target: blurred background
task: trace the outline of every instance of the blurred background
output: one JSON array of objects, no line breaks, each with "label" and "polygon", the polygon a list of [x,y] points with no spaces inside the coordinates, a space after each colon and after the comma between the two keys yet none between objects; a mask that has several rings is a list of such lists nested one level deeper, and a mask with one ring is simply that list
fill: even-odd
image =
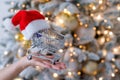
[{"label": "blurred background", "polygon": [[0,36],[0,69],[4,68],[4,67],[8,66],[17,61],[22,57],[27,55],[27,51],[30,47],[31,43],[31,41],[25,40],[24,37],[19,30],[19,27],[14,29],[15,30],[6,30],[6,29],[3,25],[3,21],[7,18],[11,18],[14,14],[20,10],[29,10],[34,9],[38,10],[47,18],[45,18],[49,23],[50,21],[50,26],[54,28],[54,29],[62,34],[66,37],[65,41],[64,48],[58,50],[57,53],[58,54],[62,55],[61,61],[65,63],[67,67],[65,70],[58,70],[48,69],[36,66],[36,68],[30,67],[21,72],[19,76],[14,79],[15,80],[120,80],[120,0],[0,0]]}]

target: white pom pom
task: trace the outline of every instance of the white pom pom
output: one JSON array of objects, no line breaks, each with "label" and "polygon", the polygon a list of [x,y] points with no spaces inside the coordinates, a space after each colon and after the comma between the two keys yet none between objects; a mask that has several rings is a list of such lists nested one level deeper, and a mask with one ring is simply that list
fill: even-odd
[{"label": "white pom pom", "polygon": [[9,19],[6,19],[3,23],[3,24],[7,30],[9,30],[14,29],[14,25],[12,24],[11,19],[7,18]]}]

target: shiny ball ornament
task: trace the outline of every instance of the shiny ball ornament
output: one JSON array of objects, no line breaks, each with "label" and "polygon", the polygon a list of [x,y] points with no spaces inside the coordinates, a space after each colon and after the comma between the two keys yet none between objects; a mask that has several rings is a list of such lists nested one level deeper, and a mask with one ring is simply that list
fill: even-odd
[{"label": "shiny ball ornament", "polygon": [[98,64],[97,63],[92,61],[88,61],[83,67],[82,71],[87,74],[92,75],[96,75],[98,71]]},{"label": "shiny ball ornament", "polygon": [[22,57],[27,55],[26,52],[27,54],[27,50],[23,48],[19,48],[17,53],[16,56],[18,59],[22,58]]},{"label": "shiny ball ornament", "polygon": [[74,34],[76,34],[75,41],[75,45],[85,44],[91,42],[94,38],[95,34],[95,30],[93,28],[89,27],[85,28],[87,27],[79,27],[75,30]]},{"label": "shiny ball ornament", "polygon": [[18,32],[20,33],[15,34],[15,40],[19,42],[24,41],[22,40],[26,40],[25,39],[22,33]]},{"label": "shiny ball ornament", "polygon": [[65,10],[65,12],[62,12],[60,13],[56,16],[54,21],[56,24],[57,25],[63,29],[64,30],[74,30],[78,25],[79,27],[79,22],[76,16],[71,14],[69,11]]},{"label": "shiny ball ornament", "polygon": [[25,40],[21,42],[21,46],[26,49],[30,48],[31,44],[31,41],[29,40]]}]

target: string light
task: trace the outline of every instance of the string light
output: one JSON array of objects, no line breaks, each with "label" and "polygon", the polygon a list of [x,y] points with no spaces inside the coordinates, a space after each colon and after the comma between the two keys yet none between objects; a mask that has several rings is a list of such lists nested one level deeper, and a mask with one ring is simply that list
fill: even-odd
[{"label": "string light", "polygon": [[74,34],[75,39],[77,36],[77,34]]},{"label": "string light", "polygon": [[61,49],[57,50],[61,53],[63,53],[63,49]]},{"label": "string light", "polygon": [[103,80],[103,77],[100,77],[99,80]]},{"label": "string light", "polygon": [[79,8],[80,4],[79,3],[76,4]]},{"label": "string light", "polygon": [[64,13],[68,13],[66,14],[71,15],[71,13],[66,9],[64,9]]},{"label": "string light", "polygon": [[68,76],[72,76],[72,72],[68,72]]},{"label": "string light", "polygon": [[117,4],[117,9],[120,10],[120,4]]},{"label": "string light", "polygon": [[107,20],[105,18],[104,22],[107,23]]},{"label": "string light", "polygon": [[104,31],[104,35],[106,35],[110,32],[107,30],[106,30]]},{"label": "string light", "polygon": [[56,78],[58,77],[58,74],[57,73],[53,73],[53,77]]},{"label": "string light", "polygon": [[8,51],[4,51],[4,55],[8,55],[9,52]]},{"label": "string light", "polygon": [[115,77],[115,74],[113,73],[110,75],[113,77]]},{"label": "string light", "polygon": [[117,17],[117,20],[120,21],[120,17]]},{"label": "string light", "polygon": [[102,4],[104,2],[101,0],[99,0],[99,4]]},{"label": "string light", "polygon": [[96,10],[96,7],[94,6],[91,8],[94,10]]},{"label": "string light", "polygon": [[80,75],[81,75],[81,74],[80,70],[77,74]]},{"label": "string light", "polygon": [[13,79],[16,80],[22,80],[24,79],[18,78]]}]

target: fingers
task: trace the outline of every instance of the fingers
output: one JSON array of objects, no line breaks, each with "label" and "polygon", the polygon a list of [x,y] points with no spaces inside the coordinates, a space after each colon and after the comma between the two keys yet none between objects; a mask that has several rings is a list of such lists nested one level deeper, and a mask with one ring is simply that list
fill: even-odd
[{"label": "fingers", "polygon": [[[65,64],[60,62],[56,62],[55,65],[51,63],[51,61],[39,58],[33,56],[32,60],[29,61],[31,61],[31,65],[34,66],[41,66],[47,68],[51,68],[59,70],[64,69],[66,68]],[[54,58],[53,56],[52,56],[47,56],[45,57]]]},{"label": "fingers", "polygon": [[59,70],[64,69],[66,68],[65,64],[60,62],[58,62],[54,65],[52,65],[52,68],[55,69]]}]

